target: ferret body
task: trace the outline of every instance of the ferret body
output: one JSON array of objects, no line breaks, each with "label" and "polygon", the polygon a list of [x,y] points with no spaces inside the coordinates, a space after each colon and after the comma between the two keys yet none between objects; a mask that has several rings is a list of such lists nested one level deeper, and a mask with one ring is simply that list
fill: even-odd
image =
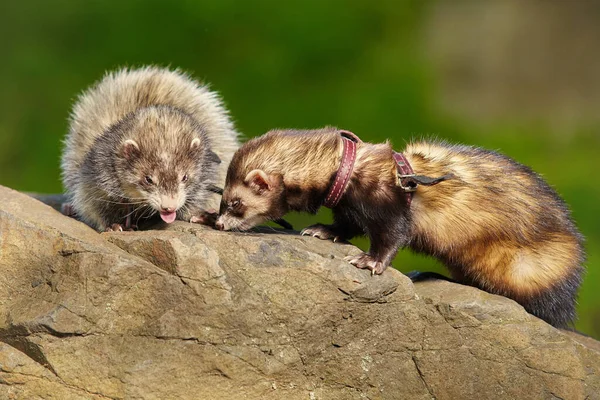
[{"label": "ferret body", "polygon": [[[538,175],[528,168],[505,156],[478,148],[425,141],[409,144],[403,153],[416,174],[434,177],[447,176],[452,177],[433,186],[418,186],[409,202],[406,192],[397,185],[397,170],[390,144],[357,143],[356,159],[348,187],[333,211],[333,225],[313,225],[302,232],[323,239],[346,240],[358,235],[367,235],[370,240],[370,251],[348,259],[353,265],[380,273],[388,266],[401,246],[439,258],[446,265],[456,281],[517,300],[529,312],[558,327],[568,326],[575,318],[576,293],[582,281],[584,255],[581,236],[570,217],[569,210],[553,189]],[[272,131],[243,145],[234,156],[229,167],[217,227],[222,229],[245,230],[268,219],[277,219],[290,210],[314,212],[322,205],[340,165],[342,146],[340,132],[332,127],[314,131]]]},{"label": "ferret body", "polygon": [[218,197],[210,191],[212,185],[223,185],[227,166],[235,150],[239,147],[238,136],[226,110],[216,94],[179,71],[173,71],[156,67],[146,67],[132,70],[123,69],[108,74],[79,97],[73,109],[62,159],[63,182],[75,214],[83,221],[99,230],[122,229],[128,216],[134,222],[157,213],[167,223],[176,219],[198,221],[205,210],[218,207]]}]

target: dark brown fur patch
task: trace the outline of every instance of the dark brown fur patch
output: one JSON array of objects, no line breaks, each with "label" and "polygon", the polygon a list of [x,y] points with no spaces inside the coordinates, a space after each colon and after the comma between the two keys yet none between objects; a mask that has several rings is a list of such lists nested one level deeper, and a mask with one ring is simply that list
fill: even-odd
[{"label": "dark brown fur patch", "polygon": [[[491,292],[501,294],[519,301],[531,312],[556,325],[563,326],[573,320],[575,313],[575,292],[580,283],[584,256],[581,236],[571,219],[567,206],[541,177],[526,167],[503,155],[473,147],[448,145],[443,143],[422,142],[409,145],[405,153],[417,173],[428,175],[451,173],[456,178],[431,187],[422,187],[415,193],[412,206],[412,235],[410,246],[419,251],[436,256],[445,262],[457,279]],[[527,299],[538,297],[550,292],[562,304],[535,308],[528,305]],[[571,281],[574,287],[562,293],[556,289],[570,286],[559,283]]]},{"label": "dark brown fur patch", "polygon": [[[328,237],[347,239],[364,233],[371,241],[369,256],[387,266],[399,247],[407,246],[416,251],[435,256],[444,262],[458,281],[517,300],[530,312],[557,326],[567,326],[575,317],[575,299],[583,272],[584,255],[581,236],[571,219],[569,210],[553,189],[535,172],[503,155],[473,147],[448,145],[440,142],[417,142],[409,145],[404,153],[416,174],[432,177],[451,175],[450,179],[431,186],[419,186],[413,196],[411,207],[407,208],[406,195],[396,184],[396,167],[389,144],[358,143],[354,172],[347,190],[337,207],[333,208],[334,224],[326,227]],[[289,210],[315,212],[321,205],[340,163],[341,151],[339,131],[333,128],[314,131],[273,131],[246,144],[235,154],[229,168],[223,200],[227,202],[233,194],[245,199],[243,177],[252,169],[262,169],[268,174],[280,176],[284,187],[280,195],[270,198],[255,198],[248,202],[245,213],[251,216],[253,208],[270,209],[270,219],[279,218]]]}]

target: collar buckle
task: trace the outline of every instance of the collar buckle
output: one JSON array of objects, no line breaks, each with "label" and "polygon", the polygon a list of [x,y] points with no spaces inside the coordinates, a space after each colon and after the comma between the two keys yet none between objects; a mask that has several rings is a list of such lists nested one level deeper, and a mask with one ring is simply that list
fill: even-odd
[{"label": "collar buckle", "polygon": [[417,174],[407,174],[403,175],[398,173],[397,176],[397,185],[407,193],[411,193],[416,191],[418,187],[418,183],[413,179],[416,175]]}]

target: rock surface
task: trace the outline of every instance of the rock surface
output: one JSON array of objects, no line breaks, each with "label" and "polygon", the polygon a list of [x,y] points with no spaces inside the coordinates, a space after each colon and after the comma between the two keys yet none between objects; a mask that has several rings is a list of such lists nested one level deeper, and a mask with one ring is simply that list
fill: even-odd
[{"label": "rock surface", "polygon": [[558,330],[533,317],[511,300],[445,281],[431,281],[413,285],[408,278],[393,269],[374,277],[343,262],[343,256],[357,252],[357,248],[274,231],[243,233],[225,233],[190,224],[177,222],[159,230],[101,234],[29,197],[0,186],[0,399],[455,399],[600,399],[600,353],[597,341]]}]

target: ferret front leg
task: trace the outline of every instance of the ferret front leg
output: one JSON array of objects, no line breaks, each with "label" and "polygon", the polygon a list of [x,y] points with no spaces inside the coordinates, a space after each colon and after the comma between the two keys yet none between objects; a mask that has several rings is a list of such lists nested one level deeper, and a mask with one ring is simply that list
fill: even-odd
[{"label": "ferret front leg", "polygon": [[301,233],[302,236],[312,236],[320,239],[327,240],[331,240],[334,242],[343,242],[346,240],[341,230],[340,230],[333,225],[316,224],[308,227],[302,230]]},{"label": "ferret front leg", "polygon": [[376,232],[369,235],[371,245],[368,253],[364,252],[358,255],[345,257],[345,260],[358,268],[371,270],[373,274],[382,274],[386,268],[390,265],[398,250],[401,246],[405,245],[406,240],[401,234],[393,232]]},{"label": "ferret front leg", "polygon": [[325,240],[331,240],[334,242],[344,242],[362,233],[360,229],[356,225],[345,218],[338,215],[334,214],[335,221],[332,225],[317,224],[307,227],[301,231],[301,235],[306,235],[316,237]]},{"label": "ferret front leg", "polygon": [[188,214],[182,216],[182,219],[190,222],[209,226],[214,227],[218,216],[216,209],[200,210],[200,209],[195,211]]},{"label": "ferret front leg", "polygon": [[[111,215],[110,219],[104,218],[103,219],[104,232],[113,232],[132,231],[137,230],[137,226],[134,223],[135,210],[131,204],[127,204],[122,206],[114,207],[110,206],[105,209],[105,215]],[[114,222],[115,219],[119,222]]]},{"label": "ferret front leg", "polygon": [[71,202],[66,202],[61,204],[61,213],[66,216],[73,218],[77,218],[77,215]]},{"label": "ferret front leg", "polygon": [[120,224],[116,223],[113,223],[106,227],[104,231],[107,232],[116,232],[131,231],[135,230],[131,227],[127,228],[127,226],[125,225]]}]

